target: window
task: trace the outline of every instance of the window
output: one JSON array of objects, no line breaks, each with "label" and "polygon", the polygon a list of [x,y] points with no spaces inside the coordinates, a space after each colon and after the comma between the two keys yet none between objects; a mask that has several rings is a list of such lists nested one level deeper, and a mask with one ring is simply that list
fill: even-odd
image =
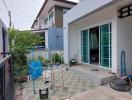
[{"label": "window", "polygon": [[51,12],[50,16],[49,14],[49,19],[50,21],[53,20],[53,12]]},{"label": "window", "polygon": [[54,17],[52,16],[54,16],[52,11],[49,15],[49,26],[53,26],[54,24]]},{"label": "window", "polygon": [[48,18],[46,18],[45,21],[45,25],[49,24],[48,23]]}]

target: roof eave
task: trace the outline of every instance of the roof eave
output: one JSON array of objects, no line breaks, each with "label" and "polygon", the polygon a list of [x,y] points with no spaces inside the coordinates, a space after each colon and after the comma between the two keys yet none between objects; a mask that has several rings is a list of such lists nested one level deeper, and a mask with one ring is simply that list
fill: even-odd
[{"label": "roof eave", "polygon": [[[32,25],[31,27],[32,29],[35,23],[35,21],[39,16],[46,5],[49,0],[45,0],[45,1],[41,8],[39,12]],[[57,1],[65,3],[74,5],[78,4],[78,3],[70,1],[62,0],[55,0],[53,1]]]}]

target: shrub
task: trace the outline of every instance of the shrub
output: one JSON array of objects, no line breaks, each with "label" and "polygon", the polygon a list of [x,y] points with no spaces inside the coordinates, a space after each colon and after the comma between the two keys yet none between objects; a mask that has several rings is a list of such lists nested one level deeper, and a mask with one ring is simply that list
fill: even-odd
[{"label": "shrub", "polygon": [[17,77],[24,77],[22,76],[27,75],[27,60],[26,53],[32,50],[30,50],[33,46],[37,46],[36,45],[43,42],[43,38],[37,35],[36,35],[29,31],[20,31],[13,28],[10,28],[9,31],[9,45],[10,51],[12,55],[13,59],[14,72],[14,76]]},{"label": "shrub", "polygon": [[56,64],[58,62],[61,63],[62,62],[63,64],[63,57],[56,53],[52,55],[52,60],[54,63],[54,60]]}]

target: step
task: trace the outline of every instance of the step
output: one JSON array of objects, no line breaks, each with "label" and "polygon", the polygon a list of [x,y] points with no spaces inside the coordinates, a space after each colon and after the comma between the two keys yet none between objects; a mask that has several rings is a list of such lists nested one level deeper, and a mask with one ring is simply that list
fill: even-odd
[{"label": "step", "polygon": [[91,71],[91,69],[89,69],[85,70],[87,69],[81,70],[79,68],[73,67],[68,67],[70,71],[74,72],[81,75],[81,76],[85,78],[93,81],[97,83],[97,85],[103,85],[108,83],[112,81],[115,77],[113,74],[107,73],[109,72],[101,69],[98,70],[100,71],[95,72],[97,71],[92,72],[94,71]]}]

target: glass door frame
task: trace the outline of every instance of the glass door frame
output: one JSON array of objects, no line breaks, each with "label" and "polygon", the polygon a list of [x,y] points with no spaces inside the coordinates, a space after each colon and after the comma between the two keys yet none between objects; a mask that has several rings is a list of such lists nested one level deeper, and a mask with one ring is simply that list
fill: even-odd
[{"label": "glass door frame", "polygon": [[[81,62],[84,64],[89,64],[90,60],[89,47],[89,29],[85,29],[87,30],[82,30],[81,33]],[[88,60],[89,61],[85,62],[83,60],[83,50],[84,52],[83,47],[83,39],[82,41],[83,37],[82,36],[84,35],[82,35],[84,31],[87,31],[87,37],[88,40],[87,43],[88,41],[87,46],[88,55],[87,53]]]},{"label": "glass door frame", "polygon": [[[89,42],[90,38],[89,40],[89,34],[90,30],[89,32],[90,29],[95,27],[99,27],[99,66],[96,67],[98,67],[107,69],[111,69],[112,65],[112,23],[111,21],[109,22],[107,22],[92,26],[93,27],[88,27],[84,29],[83,29],[79,32],[81,32],[81,60],[83,64],[90,64],[90,51],[89,46],[90,40]],[[111,34],[111,42],[109,38],[109,43],[109,44],[111,47],[110,49],[109,47],[109,56],[110,54],[109,59],[109,67],[107,68],[101,65],[101,43],[100,45],[101,37],[101,26],[107,24],[109,25],[109,37],[110,37]],[[82,32],[84,31],[87,30],[88,32],[88,63],[83,62],[82,57],[83,56],[82,53],[83,49],[82,51]]]},{"label": "glass door frame", "polygon": [[[109,33],[109,64],[108,68],[101,65],[101,43],[99,43],[99,65],[101,68],[110,69],[112,68],[112,23],[110,22],[108,23],[100,24],[99,27],[99,41],[101,42],[102,41],[101,38],[101,26],[106,25],[108,24],[109,28],[108,31],[109,29],[108,35]],[[110,39],[111,36],[111,41]]]}]

